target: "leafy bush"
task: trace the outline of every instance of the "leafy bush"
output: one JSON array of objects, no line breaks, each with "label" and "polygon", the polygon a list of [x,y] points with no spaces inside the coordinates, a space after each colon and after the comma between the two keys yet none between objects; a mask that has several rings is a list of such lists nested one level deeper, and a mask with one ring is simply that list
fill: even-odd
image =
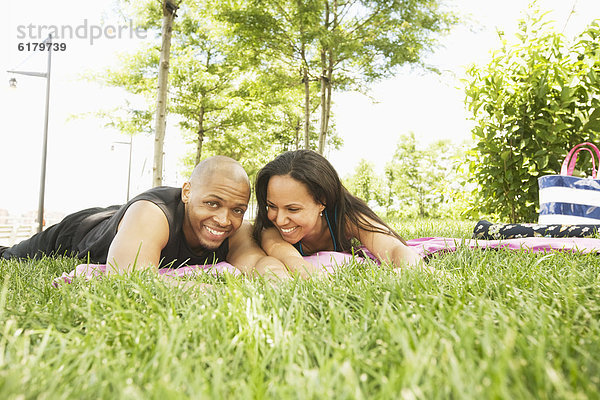
[{"label": "leafy bush", "polygon": [[475,203],[472,210],[481,213],[494,213],[500,218],[515,222],[536,220],[538,210],[538,193],[537,178],[542,175],[558,173],[563,159],[570,148],[583,141],[597,141],[600,131],[600,26],[596,20],[571,42],[563,35],[550,29],[543,13],[535,11],[520,22],[516,43],[510,45],[501,32],[502,47],[494,53],[489,64],[469,68],[466,90],[466,101],[476,123],[473,133],[476,143],[470,154],[470,169],[473,181],[478,184]]}]

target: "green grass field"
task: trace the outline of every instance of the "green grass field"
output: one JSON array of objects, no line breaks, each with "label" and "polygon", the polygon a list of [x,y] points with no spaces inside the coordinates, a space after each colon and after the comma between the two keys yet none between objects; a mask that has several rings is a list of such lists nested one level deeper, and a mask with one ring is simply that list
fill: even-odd
[{"label": "green grass field", "polygon": [[[174,290],[149,273],[76,282],[56,288],[51,285],[53,278],[73,268],[78,261],[66,258],[27,262],[0,261],[0,399],[162,399],[173,398],[324,399],[600,399],[600,258],[596,255],[545,254],[461,249],[453,253],[436,256],[429,263],[439,274],[405,270],[399,277],[388,268],[352,263],[325,279],[309,281],[293,280],[274,286],[265,282],[229,276],[198,278],[215,286],[207,292]],[[413,221],[396,226],[405,237],[439,236],[470,237],[473,222]]]}]

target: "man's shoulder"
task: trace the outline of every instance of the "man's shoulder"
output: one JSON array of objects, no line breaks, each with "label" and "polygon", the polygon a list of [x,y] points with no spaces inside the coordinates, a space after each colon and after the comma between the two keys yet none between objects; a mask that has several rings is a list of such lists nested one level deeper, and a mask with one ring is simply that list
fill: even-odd
[{"label": "man's shoulder", "polygon": [[182,189],[180,188],[182,187],[161,186],[157,186],[159,187],[154,187],[146,190],[137,196],[148,195],[148,194],[153,195],[168,194],[173,195],[178,193],[180,194]]},{"label": "man's shoulder", "polygon": [[242,233],[244,235],[250,235],[252,234],[253,226],[252,222],[248,221],[249,220],[244,220],[240,226],[239,230],[238,228],[238,233]]},{"label": "man's shoulder", "polygon": [[178,227],[183,213],[183,204],[181,201],[181,188],[165,186],[161,186],[152,188],[141,193],[133,198],[125,207],[128,213],[131,214],[131,210],[155,212],[159,210],[165,216],[169,226]]},{"label": "man's shoulder", "polygon": [[241,225],[236,232],[232,235],[230,239],[232,244],[237,245],[247,242],[249,240],[253,240],[252,237],[253,224],[250,221],[244,220]]},{"label": "man's shoulder", "polygon": [[155,203],[164,203],[179,202],[181,199],[181,188],[172,187],[168,186],[159,186],[147,190],[141,193],[135,197],[131,200],[132,203],[141,200],[148,200]]}]

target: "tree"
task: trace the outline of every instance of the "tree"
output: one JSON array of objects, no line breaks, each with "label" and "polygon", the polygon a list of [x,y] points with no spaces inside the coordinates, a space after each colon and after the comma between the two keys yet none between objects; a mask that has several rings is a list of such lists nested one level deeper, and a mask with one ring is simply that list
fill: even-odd
[{"label": "tree", "polygon": [[448,209],[444,210],[444,205],[451,204],[456,194],[460,193],[460,188],[456,185],[457,179],[457,167],[459,159],[460,150],[458,146],[451,144],[449,140],[442,140],[435,142],[424,149],[419,148],[413,132],[400,136],[393,158],[386,166],[386,176],[389,191],[386,197],[387,215],[394,213],[424,217],[438,217],[444,214],[451,214],[455,215],[459,213]]},{"label": "tree", "polygon": [[303,95],[303,121],[302,125],[304,148],[310,148],[310,140],[312,104],[311,85],[314,86],[314,79],[311,75],[313,61],[316,50],[313,44],[317,33],[315,29],[318,19],[318,0],[305,2],[287,1],[234,0],[220,3],[219,18],[231,25],[230,39],[234,40],[261,74],[279,78],[273,82],[279,84],[281,88],[302,86]]},{"label": "tree", "polygon": [[447,140],[439,140],[422,149],[418,144],[413,132],[399,136],[396,151],[390,161],[386,164],[383,177],[377,176],[372,163],[361,158],[353,174],[344,179],[344,184],[350,192],[368,202],[370,206],[378,212],[385,212],[385,217],[388,221],[398,217],[460,217],[467,207],[470,189],[466,183],[465,171],[461,167],[464,162],[465,145],[456,145]]},{"label": "tree", "polygon": [[246,118],[243,101],[240,97],[237,87],[245,77],[237,56],[227,43],[221,40],[224,28],[215,22],[207,5],[202,2],[189,1],[176,27],[178,34],[176,43],[173,72],[173,85],[174,89],[172,94],[173,112],[180,117],[180,126],[194,135],[192,140],[196,145],[194,165],[201,161],[204,142],[223,134],[228,130],[235,130],[245,123]]},{"label": "tree", "polygon": [[[278,148],[278,152],[282,151],[298,149],[302,147],[306,136],[304,121],[304,94],[289,78],[286,74],[279,74],[274,71],[270,74],[259,73],[255,71],[251,79],[246,80],[243,90],[245,98],[261,99],[255,103],[258,108],[254,110],[253,117],[255,132],[263,132],[266,144],[272,144]],[[317,138],[317,134],[313,127],[308,125],[308,141],[313,141]],[[316,109],[318,105],[313,98],[309,106],[310,110]]]},{"label": "tree", "polygon": [[456,20],[451,13],[442,11],[439,1],[423,0],[373,0],[361,1],[323,0],[322,5],[318,40],[319,64],[320,72],[318,76],[321,98],[321,120],[318,151],[323,154],[331,113],[332,93],[333,89],[359,89],[363,84],[393,75],[399,66],[406,64],[420,64],[421,56],[435,47],[436,36],[440,33],[446,32]]},{"label": "tree", "polygon": [[[365,0],[361,1],[327,0],[296,1],[290,0],[233,0],[222,3],[220,15],[232,25],[231,37],[245,47],[263,73],[282,71],[304,89],[304,128],[305,148],[310,147],[308,134],[311,117],[310,105],[313,90],[319,89],[320,119],[319,136],[316,148],[323,153],[330,129],[331,107],[333,90],[361,89],[365,83],[393,75],[397,67],[406,64],[420,64],[421,55],[435,47],[435,36],[448,30],[456,20],[450,12],[443,11],[438,1],[426,0]],[[317,83],[317,88],[310,82]]]},{"label": "tree", "polygon": [[[246,55],[231,43],[223,39],[227,28],[214,17],[215,4],[206,0],[189,0],[181,4],[173,29],[170,66],[169,112],[194,145],[195,150],[186,163],[191,170],[204,156],[218,153],[232,156],[251,169],[256,168],[256,162],[265,162],[282,149],[290,148],[297,139],[300,108],[290,105],[293,100],[297,104],[298,94],[278,82],[279,77],[260,75],[253,72]],[[120,68],[109,70],[101,77],[107,84],[124,88],[131,93],[140,94],[145,100],[145,105],[133,107],[129,104],[103,114],[110,119],[112,124],[127,131],[144,126],[143,131],[152,131],[147,117],[154,114],[152,102],[156,87],[159,58],[158,44],[152,44],[134,54],[123,56]],[[131,11],[145,28],[156,31],[160,25],[161,11],[154,0],[137,6]]]},{"label": "tree", "polygon": [[197,146],[196,157],[188,165],[192,168],[202,157],[203,143],[206,143],[205,154],[216,154],[227,155],[240,161],[251,175],[282,150],[298,147],[301,116],[301,108],[297,107],[300,93],[284,80],[288,77],[277,73],[267,74],[257,74],[246,54],[234,41],[224,40],[228,26],[215,18],[216,6],[208,1],[188,2],[188,7],[180,18],[177,26],[179,37],[175,71],[173,75],[175,88],[173,95],[174,113],[182,118],[180,126],[194,133]]},{"label": "tree", "polygon": [[[194,133],[197,151],[193,165],[200,161],[204,142],[207,146],[208,154],[228,155],[242,162],[250,174],[282,150],[298,148],[301,116],[301,108],[297,106],[301,93],[288,83],[288,75],[275,68],[269,74],[259,74],[253,67],[253,63],[236,41],[224,40],[229,27],[216,17],[217,8],[214,2],[189,0],[178,21],[176,28],[178,33],[174,52],[173,93],[173,112],[181,118],[180,126]],[[309,137],[315,133],[309,128]],[[314,102],[309,105],[315,108]]]},{"label": "tree", "polygon": [[155,136],[153,166],[153,187],[162,186],[163,175],[162,170],[163,165],[164,141],[166,126],[167,100],[169,68],[172,26],[178,6],[169,0],[163,0],[162,7],[163,17],[161,37],[162,41],[158,71],[157,105],[155,115]]},{"label": "tree", "polygon": [[121,67],[116,69],[110,68],[102,72],[88,76],[88,78],[105,85],[122,88],[135,96],[127,100],[122,104],[110,110],[99,110],[95,115],[106,121],[106,126],[114,127],[124,134],[129,135],[146,134],[150,136],[153,132],[152,122],[155,114],[154,90],[157,77],[157,68],[159,55],[154,46],[146,46],[133,55],[120,55]]},{"label": "tree", "polygon": [[511,222],[534,221],[537,217],[538,187],[537,176],[558,173],[561,163],[569,149],[580,142],[597,140],[600,132],[600,29],[597,20],[570,43],[563,35],[550,30],[540,11],[535,11],[520,21],[515,43],[510,45],[501,33],[502,47],[495,52],[488,65],[470,67],[466,89],[466,100],[477,124],[472,132],[477,145],[470,152],[470,170],[474,181],[477,185],[474,211],[496,215]]},{"label": "tree", "polygon": [[400,136],[395,153],[390,164],[387,165],[388,176],[394,183],[392,187],[395,193],[396,197],[402,208],[412,205],[416,206],[416,214],[419,216],[428,216],[429,212],[430,204],[433,200],[434,187],[437,182],[436,175],[427,172],[423,173],[424,167],[432,172],[436,172],[438,168],[431,168],[434,163],[429,162],[430,153],[417,149],[417,145],[414,133]]},{"label": "tree", "polygon": [[375,203],[379,204],[382,202],[381,197],[381,179],[375,175],[373,164],[365,159],[361,159],[355,169],[354,174],[347,178],[345,180],[344,184],[348,191],[368,203]]}]

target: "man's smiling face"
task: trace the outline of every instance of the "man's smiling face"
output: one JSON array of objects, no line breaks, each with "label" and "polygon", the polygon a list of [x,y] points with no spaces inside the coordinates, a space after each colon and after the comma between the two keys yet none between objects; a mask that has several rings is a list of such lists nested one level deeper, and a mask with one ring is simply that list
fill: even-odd
[{"label": "man's smiling face", "polygon": [[182,199],[185,204],[185,216],[183,230],[187,243],[194,251],[213,250],[219,247],[225,239],[233,235],[242,224],[244,215],[247,209],[250,195],[250,188],[247,181],[237,179],[224,172],[216,172],[210,176],[184,184],[182,192]]}]

